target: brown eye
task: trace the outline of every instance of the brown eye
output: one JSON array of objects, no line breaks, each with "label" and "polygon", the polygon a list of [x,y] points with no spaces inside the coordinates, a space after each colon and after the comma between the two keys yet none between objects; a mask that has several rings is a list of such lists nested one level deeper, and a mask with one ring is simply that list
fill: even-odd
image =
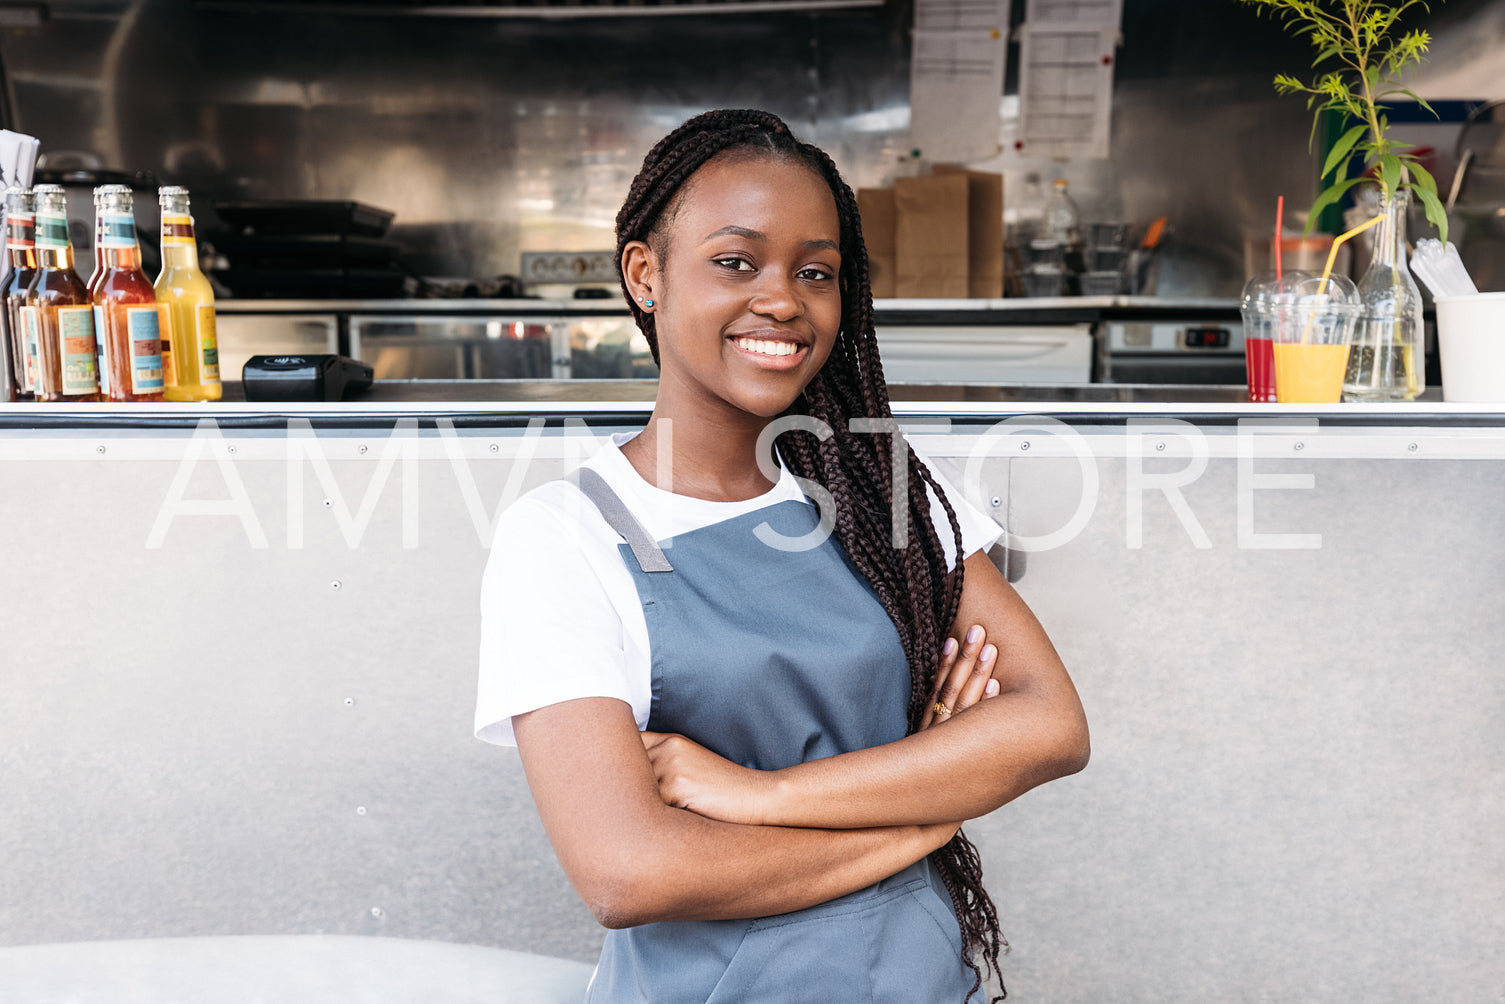
[{"label": "brown eye", "polygon": [[715,264],[734,271],[749,271],[753,270],[752,264],[744,259],[737,257],[714,259]]}]

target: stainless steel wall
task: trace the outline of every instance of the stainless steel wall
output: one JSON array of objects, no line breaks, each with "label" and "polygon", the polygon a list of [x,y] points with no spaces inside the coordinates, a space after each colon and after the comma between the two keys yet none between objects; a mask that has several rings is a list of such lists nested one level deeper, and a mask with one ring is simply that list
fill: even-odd
[{"label": "stainless steel wall", "polygon": [[[92,151],[109,167],[149,169],[207,199],[290,197],[358,199],[394,210],[411,266],[429,275],[485,276],[517,271],[519,250],[609,247],[611,223],[631,175],[651,142],[696,110],[727,105],[768,107],[831,151],[854,185],[882,183],[906,146],[910,2],[855,12],[754,14],[548,21],[297,14],[270,4],[234,11],[177,0],[59,0],[39,28],[0,28],[0,42],[13,127],[42,137],[45,152]],[[1167,213],[1177,234],[1162,276],[1162,293],[1229,293],[1241,284],[1243,232],[1265,227],[1276,193],[1301,206],[1315,191],[1302,102],[1274,97],[1269,77],[1305,66],[1305,52],[1273,26],[1235,3],[1127,0],[1118,72],[1112,160],[1062,165],[1088,215],[1146,220]],[[1467,53],[1499,54],[1505,0],[1456,0],[1432,15],[1439,35],[1468,40]],[[1011,199],[1026,171],[1052,173],[1058,165],[1019,159],[1011,151],[982,166],[1008,173]],[[1010,102],[1004,101],[1004,140],[1010,139]]]}]

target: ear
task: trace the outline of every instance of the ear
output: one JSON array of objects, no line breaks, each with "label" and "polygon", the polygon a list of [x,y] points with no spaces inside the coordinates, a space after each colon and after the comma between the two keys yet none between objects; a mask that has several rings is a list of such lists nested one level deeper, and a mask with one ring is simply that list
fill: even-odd
[{"label": "ear", "polygon": [[640,302],[655,298],[655,291],[659,284],[658,280],[659,264],[656,255],[645,241],[632,241],[625,245],[621,263],[628,294],[635,300]]}]

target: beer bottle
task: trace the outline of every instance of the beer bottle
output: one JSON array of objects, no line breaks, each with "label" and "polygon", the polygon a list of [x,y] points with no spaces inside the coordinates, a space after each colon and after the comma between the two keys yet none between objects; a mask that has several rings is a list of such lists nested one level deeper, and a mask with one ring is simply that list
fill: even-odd
[{"label": "beer bottle", "polygon": [[35,329],[39,348],[38,398],[45,401],[98,400],[98,378],[94,318],[86,287],[74,269],[73,251],[68,232],[65,190],[57,185],[36,186],[36,249],[39,271],[21,313],[29,338]]},{"label": "beer bottle", "polygon": [[38,347],[34,339],[28,338],[22,311],[38,273],[35,243],[35,195],[29,190],[13,187],[5,192],[8,234],[8,247],[11,269],[4,290],[4,310],[0,311],[12,357],[13,396],[16,401],[34,400],[38,365]]},{"label": "beer bottle", "polygon": [[170,401],[219,400],[223,394],[219,371],[213,290],[199,266],[193,222],[189,209],[188,189],[174,186],[160,188],[162,270],[153,287],[158,303],[164,306],[168,315],[171,347],[172,373],[165,387],[165,398]]},{"label": "beer bottle", "polygon": [[109,371],[106,380],[108,401],[162,401],[171,366],[169,328],[154,295],[152,285],[142,269],[139,246],[137,242],[131,188],[123,185],[107,185],[96,188],[99,279],[93,286],[92,300],[103,347],[101,354]]}]

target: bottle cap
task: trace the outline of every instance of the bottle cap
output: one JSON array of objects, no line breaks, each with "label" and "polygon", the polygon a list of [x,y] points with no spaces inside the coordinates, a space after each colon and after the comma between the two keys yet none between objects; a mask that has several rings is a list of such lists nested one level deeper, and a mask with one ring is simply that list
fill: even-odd
[{"label": "bottle cap", "polygon": [[186,187],[178,186],[162,186],[159,189],[159,197],[178,196],[186,196],[190,193]]},{"label": "bottle cap", "polygon": [[96,197],[123,194],[128,195],[132,194],[132,190],[130,186],[118,184],[110,184],[96,187],[94,193]]},{"label": "bottle cap", "polygon": [[66,190],[62,186],[54,184],[37,184],[32,191],[39,197],[51,194],[66,194]]}]

